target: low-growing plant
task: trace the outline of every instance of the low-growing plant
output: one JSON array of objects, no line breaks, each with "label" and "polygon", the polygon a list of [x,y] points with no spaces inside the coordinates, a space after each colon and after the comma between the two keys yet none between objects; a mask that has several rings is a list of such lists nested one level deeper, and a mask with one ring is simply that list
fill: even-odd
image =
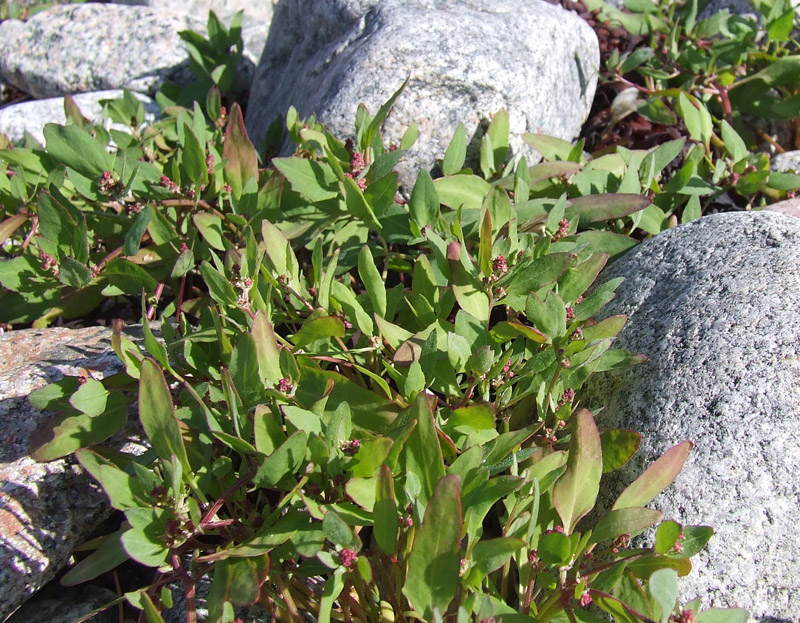
[{"label": "low-growing plant", "polygon": [[[627,29],[629,37],[605,49],[601,79],[622,89],[610,107],[605,134],[612,135],[616,124],[629,115],[639,116],[648,122],[652,139],[663,142],[676,133],[689,139],[685,144],[673,140],[662,147],[661,158],[677,158],[678,170],[670,171],[661,185],[648,169],[640,172],[642,189],[655,199],[638,224],[652,234],[677,223],[694,219],[718,203],[725,209],[757,208],[780,199],[793,196],[800,184],[800,175],[771,171],[768,148],[778,151],[800,147],[797,107],[800,95],[800,61],[796,40],[791,37],[797,19],[792,3],[787,0],[760,0],[754,3],[758,18],[730,14],[727,10],[700,20],[703,1],[663,2],[652,0],[627,0],[623,11],[601,0],[587,0],[583,3],[607,26]],[[613,172],[621,186],[634,189],[638,184],[630,170],[639,162],[625,147],[612,146],[613,160],[598,158],[588,167]],[[773,139],[770,124],[776,126],[785,136]],[[592,180],[602,175],[594,172]]]},{"label": "low-growing plant", "polygon": [[[421,171],[407,201],[398,195],[396,164],[416,138],[413,126],[397,146],[385,146],[379,130],[401,88],[373,117],[363,105],[357,112],[355,140],[342,142],[313,119],[300,120],[291,108],[285,124],[297,152],[262,171],[236,109],[225,123],[223,148],[220,117],[182,109],[131,142],[115,135],[116,155],[80,126],[47,127],[48,149],[12,149],[16,170],[39,199],[17,202],[26,232],[15,259],[54,290],[107,295],[173,292],[173,299],[161,310],[160,341],[151,330],[149,300],[142,298],[143,348],[130,341],[116,323],[112,343],[126,370],[106,378],[65,378],[31,395],[34,406],[59,412],[50,437],[33,455],[43,461],[74,453],[125,516],[125,523],[62,578],[66,585],[89,580],[130,558],[156,570],[151,584],[121,597],[142,610],[141,620],[157,623],[172,602],[171,581],[182,585],[189,623],[196,620],[196,585],[209,574],[208,621],[233,621],[238,607],[260,602],[280,620],[299,622],[307,612],[318,621],[600,621],[602,612],[619,622],[690,621],[700,604],[677,604],[677,581],[713,533],[707,526],[682,526],[645,507],[679,472],[693,444],[680,441],[626,489],[592,527],[580,522],[597,504],[602,474],[622,467],[638,448],[639,434],[625,430],[600,431],[590,411],[580,407],[579,391],[591,374],[635,364],[643,358],[612,347],[626,317],[592,319],[613,296],[619,279],[591,287],[609,258],[636,243],[622,233],[592,229],[592,224],[632,217],[650,202],[635,194],[540,197],[533,190],[551,164],[508,163],[508,116],[500,110],[485,135],[478,175],[465,166],[466,134],[459,128],[441,163],[442,178]],[[150,449],[140,456],[116,452],[104,443],[125,426],[134,400]],[[710,610],[695,615],[698,622],[745,621],[746,612]],[[105,262],[89,265],[94,247],[77,244],[76,226],[104,245]],[[658,524],[653,546],[633,549],[629,538]],[[58,263],[58,277],[36,262],[36,248]],[[35,312],[55,315],[49,302]],[[67,150],[81,145],[81,160]],[[22,277],[15,295],[25,297]]]}]

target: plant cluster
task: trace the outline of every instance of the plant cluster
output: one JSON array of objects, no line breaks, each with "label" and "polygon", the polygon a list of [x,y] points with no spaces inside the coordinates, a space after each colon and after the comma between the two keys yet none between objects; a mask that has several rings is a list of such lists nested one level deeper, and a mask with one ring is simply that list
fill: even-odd
[{"label": "plant cluster", "polygon": [[[126,369],[108,378],[66,378],[31,394],[32,405],[58,412],[50,437],[33,454],[39,461],[72,455],[102,486],[126,521],[62,579],[66,585],[90,580],[131,558],[155,571],[152,583],[118,598],[142,610],[141,620],[158,623],[172,599],[169,583],[182,585],[189,623],[196,621],[196,585],[210,575],[209,621],[234,621],[236,607],[259,602],[284,621],[298,622],[309,612],[318,620],[567,622],[746,621],[747,613],[677,603],[677,582],[713,533],[707,526],[682,526],[645,506],[677,476],[693,444],[684,440],[666,452],[605,509],[598,508],[602,474],[621,468],[637,450],[640,436],[631,430],[600,431],[592,414],[580,405],[580,390],[591,374],[636,364],[644,358],[612,347],[625,316],[594,320],[620,282],[594,283],[605,263],[637,244],[634,237],[668,227],[684,191],[703,181],[696,167],[675,182],[660,179],[684,141],[585,160],[582,146],[530,133],[523,138],[547,158],[535,166],[510,156],[507,113],[498,111],[482,140],[479,163],[466,163],[466,130],[460,125],[440,164],[440,178],[421,171],[407,200],[399,195],[395,166],[417,138],[413,125],[397,144],[386,145],[379,131],[401,88],[374,116],[359,106],[353,140],[341,141],[313,119],[299,119],[294,108],[268,131],[267,144],[279,145],[285,133],[296,146],[294,155],[262,163],[246,132],[238,104],[224,107],[227,69],[217,52],[235,45],[239,28],[213,30],[208,41],[192,37],[207,94],[189,106],[163,92],[161,121],[144,126],[141,104],[129,94],[107,103],[107,115],[130,128],[127,133],[88,123],[67,97],[68,126],[47,125],[43,147],[30,138],[0,151],[0,232],[3,323],[45,326],[57,318],[81,317],[112,298],[141,305],[144,343],[134,344],[115,322],[112,344]],[[105,443],[127,425],[129,408],[135,407],[150,448],[143,455],[122,454]],[[652,546],[631,547],[631,537],[655,527]],[[694,167],[709,156],[697,148],[686,161]],[[594,510],[594,524],[580,521]]]},{"label": "plant cluster", "polygon": [[[661,221],[663,227],[690,220],[709,210],[755,208],[793,195],[800,186],[799,175],[771,171],[769,153],[759,153],[764,145],[777,152],[800,147],[797,106],[800,96],[800,61],[796,39],[791,36],[797,17],[789,0],[760,0],[754,3],[757,16],[730,15],[726,10],[702,20],[697,18],[706,3],[690,0],[682,3],[627,0],[623,11],[601,0],[586,0],[583,4],[592,12],[592,18],[604,28],[602,81],[620,91],[596,127],[590,141],[597,156],[613,154],[613,165],[598,157],[588,166],[616,170],[618,179],[625,175],[629,166],[627,149],[619,143],[664,142],[673,138],[675,162],[662,184],[648,178],[642,188],[655,200],[645,219],[649,233],[657,233],[656,222]],[[674,141],[680,137],[689,138],[679,149]],[[618,135],[616,130],[625,124],[625,131]]]}]

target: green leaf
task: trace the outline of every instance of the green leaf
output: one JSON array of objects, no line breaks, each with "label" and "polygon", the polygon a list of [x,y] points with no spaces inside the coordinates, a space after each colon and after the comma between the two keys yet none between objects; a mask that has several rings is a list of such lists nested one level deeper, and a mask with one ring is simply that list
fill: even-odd
[{"label": "green leaf", "polygon": [[524,141],[543,156],[545,160],[551,161],[558,160],[569,160],[569,156],[573,148],[572,144],[559,138],[526,132],[522,136]]},{"label": "green leaf", "polygon": [[455,210],[461,208],[468,210],[481,208],[486,197],[492,190],[491,185],[482,178],[475,175],[454,175],[440,178],[433,181],[434,187],[441,203]]},{"label": "green leaf", "polygon": [[258,177],[258,166],[257,153],[250,140],[244,123],[239,103],[234,103],[230,111],[224,139],[224,145],[222,157],[225,162],[223,170],[226,182],[231,186],[233,196],[237,199],[241,198],[242,191],[249,179]]},{"label": "green leaf", "polygon": [[258,488],[271,488],[278,484],[281,480],[288,477],[292,479],[304,461],[307,447],[307,434],[303,431],[298,431],[293,434],[269,456],[264,459],[253,479],[254,486]]},{"label": "green leaf", "polygon": [[500,109],[494,116],[490,124],[486,134],[490,139],[493,151],[493,159],[494,167],[496,168],[505,163],[509,146],[509,115],[505,109]]},{"label": "green leaf", "polygon": [[374,534],[379,547],[388,555],[393,555],[396,545],[398,529],[398,513],[394,490],[394,483],[391,471],[387,465],[381,465],[376,481],[375,503],[373,507],[374,523]]},{"label": "green leaf", "polygon": [[441,166],[443,174],[446,176],[452,175],[460,171],[463,167],[466,156],[466,150],[467,146],[466,133],[463,123],[459,124],[447,149]]},{"label": "green leaf", "polygon": [[572,415],[572,431],[566,470],[556,483],[553,490],[553,503],[562,521],[566,534],[571,534],[577,522],[593,508],[599,489],[599,484],[602,473],[602,453],[600,436],[591,413],[584,408]]},{"label": "green leaf", "polygon": [[353,533],[347,523],[332,509],[328,507],[322,522],[323,533],[327,539],[336,545],[344,547],[351,547],[354,539]]},{"label": "green leaf", "polygon": [[194,214],[192,220],[199,231],[208,244],[213,248],[224,252],[229,245],[226,246],[222,226],[222,219],[216,215],[206,212]]},{"label": "green leaf", "polygon": [[682,526],[674,520],[667,520],[660,524],[656,532],[654,550],[659,554],[665,554],[671,551],[674,547],[682,532]]},{"label": "green leaf", "polygon": [[211,296],[218,304],[234,307],[237,305],[238,297],[230,281],[221,274],[207,261],[203,261],[199,268],[204,281],[208,287]]},{"label": "green leaf", "polygon": [[514,553],[526,546],[526,544],[523,540],[516,538],[501,537],[492,539],[484,539],[478,542],[475,546],[472,553],[472,559],[475,566],[480,574],[480,579],[504,565]]},{"label": "green leaf", "polygon": [[[603,474],[608,473],[618,469],[625,465],[636,452],[640,446],[641,440],[641,435],[635,431],[623,429],[615,429],[604,431],[601,435],[601,441],[603,457]],[[588,343],[593,338],[587,337],[584,332],[584,336]]]},{"label": "green leaf", "polygon": [[637,68],[655,55],[655,51],[649,47],[639,47],[629,54],[622,63],[619,69],[620,69],[621,74],[625,74]]},{"label": "green leaf", "polygon": [[403,449],[406,471],[415,474],[422,486],[419,497],[421,504],[427,504],[439,479],[445,474],[444,461],[435,425],[433,412],[429,400],[425,393],[420,391],[409,409],[411,418],[416,421],[416,426],[407,441]]},{"label": "green leaf", "polygon": [[265,396],[264,381],[261,377],[257,353],[257,349],[254,337],[249,333],[243,333],[239,338],[231,354],[230,363],[230,372],[233,383],[246,408],[249,408]]},{"label": "green leaf", "polygon": [[266,553],[259,556],[236,558],[230,558],[217,561],[214,566],[214,575],[207,599],[209,606],[209,620],[214,621],[219,619],[227,602],[241,608],[255,604],[261,598],[261,588],[266,580],[269,569],[269,557]]},{"label": "green leaf", "polygon": [[383,278],[377,268],[373,257],[368,245],[363,245],[359,253],[358,262],[358,271],[373,306],[374,311],[381,317],[385,317],[386,313],[386,290]]},{"label": "green leaf", "polygon": [[606,264],[608,260],[608,254],[600,253],[591,256],[586,260],[564,273],[559,280],[559,294],[566,304],[571,305],[586,291]]},{"label": "green leaf", "polygon": [[354,179],[345,177],[340,182],[347,209],[351,214],[362,221],[369,227],[378,231],[382,231],[382,226],[376,217],[372,207],[367,201],[363,193]]},{"label": "green leaf", "polygon": [[125,235],[123,250],[124,255],[128,256],[132,256],[138,253],[142,237],[146,231],[150,221],[150,206],[139,212],[134,218],[131,227]]},{"label": "green leaf", "polygon": [[678,593],[678,575],[676,571],[672,569],[659,569],[650,576],[648,584],[649,591],[661,608],[661,616],[660,623],[666,623],[675,607]]},{"label": "green leaf", "polygon": [[280,352],[273,327],[263,311],[258,311],[253,319],[252,334],[255,344],[258,363],[259,377],[273,387],[283,377],[279,363]]},{"label": "green leaf", "polygon": [[693,96],[688,96],[681,90],[678,100],[678,110],[685,123],[690,135],[693,139],[702,143],[708,146],[713,130],[713,125],[711,116],[703,103]]},{"label": "green leaf", "polygon": [[423,521],[415,537],[409,558],[405,584],[402,590],[412,606],[426,622],[433,620],[434,612],[444,615],[456,592],[459,584],[460,546],[462,523],[462,511],[460,495],[460,476],[450,475],[440,478],[427,506]]},{"label": "green leaf", "polygon": [[589,544],[612,540],[624,534],[631,534],[640,532],[657,523],[663,518],[663,513],[653,509],[638,507],[630,507],[612,511],[597,524],[593,531]]},{"label": "green leaf", "polygon": [[527,317],[539,331],[548,337],[550,341],[562,336],[566,331],[566,310],[564,302],[558,294],[551,290],[547,292],[544,301],[533,291],[526,300],[525,311]]},{"label": "green leaf", "polygon": [[139,417],[151,445],[161,459],[169,461],[173,455],[177,457],[186,472],[191,473],[185,446],[181,434],[178,420],[175,413],[170,391],[160,367],[153,359],[145,358],[142,362],[139,387]]},{"label": "green leaf", "polygon": [[169,548],[165,545],[163,535],[153,530],[130,529],[122,534],[121,539],[122,545],[129,556],[136,561],[146,566],[153,567],[158,567],[165,562],[169,553]]},{"label": "green leaf", "polygon": [[128,418],[128,401],[121,393],[115,392],[108,396],[104,411],[100,415],[92,416],[83,413],[75,415],[73,411],[61,417],[52,425],[52,429],[47,434],[48,439],[40,444],[31,454],[34,460],[42,462],[53,460],[72,453],[81,448],[87,447],[105,440],[122,429],[126,425]]},{"label": "green leaf", "polygon": [[716,608],[710,608],[697,614],[695,618],[697,623],[746,623],[749,619],[749,614],[746,610],[738,608],[730,608],[726,609]]},{"label": "green leaf", "polygon": [[362,146],[362,151],[366,151],[369,146],[371,146],[381,126],[384,122],[395,102],[402,93],[410,80],[410,75],[384,104],[380,108],[378,112],[368,126],[364,136],[364,143]]},{"label": "green leaf", "polygon": [[571,553],[571,546],[569,537],[565,534],[560,532],[551,532],[541,536],[537,547],[538,554],[544,563],[548,565],[556,565],[563,566],[569,562]]},{"label": "green leaf", "polygon": [[290,157],[286,158],[273,158],[272,163],[286,178],[290,183],[293,190],[309,200],[315,202],[319,202],[334,198],[338,195],[336,184],[337,177],[326,163],[317,162],[298,157]]},{"label": "green leaf", "polygon": [[[207,167],[205,160],[205,146],[201,146],[200,142],[188,124],[184,124],[183,133],[183,149],[180,157],[181,167],[197,189],[208,180]],[[225,145],[227,148],[227,141]]]},{"label": "green leaf", "polygon": [[569,200],[570,206],[566,212],[568,218],[573,214],[577,214],[580,218],[581,226],[589,223],[606,221],[624,217],[644,209],[652,203],[649,198],[637,194],[613,193],[593,195],[578,197]]},{"label": "green leaf", "polygon": [[463,263],[459,258],[461,253],[465,253],[460,244],[453,242],[448,249],[448,259],[450,268],[452,289],[456,299],[461,308],[481,322],[488,323],[489,319],[489,297],[477,277],[467,271]]},{"label": "green leaf", "polygon": [[103,413],[106,407],[109,393],[101,382],[100,382],[89,377],[69,399],[69,403],[79,411],[93,417],[97,416]]},{"label": "green leaf", "polygon": [[106,536],[98,548],[88,556],[79,562],[60,578],[60,583],[64,586],[74,586],[92,580],[122,564],[130,558],[123,547],[120,538],[125,530],[120,530]]},{"label": "green leaf", "polygon": [[59,280],[66,285],[78,288],[82,288],[91,282],[92,278],[91,270],[83,264],[71,258],[66,258],[61,261],[59,268]]},{"label": "green leaf", "polygon": [[61,126],[53,123],[45,125],[43,130],[48,154],[54,157],[63,164],[73,169],[94,181],[98,181],[104,171],[110,171],[112,167],[112,156],[85,130],[75,125]]},{"label": "green leaf", "polygon": [[410,197],[408,206],[412,217],[420,229],[428,225],[432,225],[436,223],[440,213],[440,201],[433,181],[428,171],[424,169],[419,172]]},{"label": "green leaf", "polygon": [[342,320],[333,316],[323,316],[314,318],[305,322],[300,329],[291,339],[296,347],[301,348],[318,340],[334,337],[339,337],[341,338],[345,336],[345,326]]},{"label": "green leaf", "polygon": [[[116,289],[113,295],[120,294],[140,295],[143,289],[149,293],[154,291],[158,283],[148,272],[141,267],[126,259],[122,258],[115,258],[104,267],[101,273],[109,282],[111,287]],[[107,294],[108,287],[104,293]]]},{"label": "green leaf", "polygon": [[727,121],[723,119],[720,125],[722,139],[725,144],[725,149],[731,157],[735,163],[746,158],[749,152],[748,151],[746,145],[741,137]]},{"label": "green leaf", "polygon": [[651,501],[667,487],[671,484],[682,468],[694,444],[689,440],[678,443],[671,448],[651,465],[632,483],[624,490],[613,505],[612,510],[635,506],[644,506]]}]

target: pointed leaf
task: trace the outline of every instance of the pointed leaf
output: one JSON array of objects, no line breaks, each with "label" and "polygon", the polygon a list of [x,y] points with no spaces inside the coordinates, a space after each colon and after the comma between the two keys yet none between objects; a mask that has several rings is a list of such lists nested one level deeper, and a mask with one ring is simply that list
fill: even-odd
[{"label": "pointed leaf", "polygon": [[256,150],[250,140],[243,119],[241,109],[238,103],[234,103],[229,114],[224,140],[223,157],[225,164],[223,169],[226,182],[231,186],[232,193],[236,199],[240,198],[244,187],[249,179],[258,177],[258,163]]},{"label": "pointed leaf", "polygon": [[682,468],[694,443],[688,440],[679,443],[674,446],[647,468],[643,474],[627,487],[617,499],[611,510],[635,506],[644,506],[650,502],[668,486],[672,483]]},{"label": "pointed leaf", "polygon": [[630,507],[612,511],[601,520],[594,529],[589,543],[598,543],[603,541],[612,540],[624,534],[632,534],[644,530],[658,522],[663,518],[663,513],[653,509],[637,507]]},{"label": "pointed leaf", "polygon": [[448,475],[440,479],[427,506],[422,524],[417,532],[408,560],[408,570],[402,591],[412,606],[425,621],[431,621],[435,609],[441,615],[445,613],[458,588],[460,559],[459,553],[462,523],[462,509],[460,495],[460,475]]},{"label": "pointed leaf", "polygon": [[591,413],[584,408],[572,415],[572,434],[570,440],[567,469],[555,484],[553,491],[553,503],[562,521],[566,533],[571,534],[578,520],[590,511],[593,507],[599,491],[599,484],[602,473],[602,453],[600,436]]},{"label": "pointed leaf", "polygon": [[466,132],[463,123],[460,122],[447,149],[441,166],[443,174],[446,176],[455,174],[462,169],[466,156],[467,141]]},{"label": "pointed leaf", "polygon": [[422,504],[426,504],[430,498],[437,483],[445,473],[444,463],[441,448],[435,426],[434,418],[429,399],[424,392],[419,392],[410,408],[411,419],[416,420],[417,424],[405,445],[404,452],[406,463],[406,471],[415,474],[421,482],[422,487],[419,498]]},{"label": "pointed leaf", "polygon": [[304,323],[300,329],[291,339],[297,348],[301,348],[315,341],[332,337],[345,337],[345,326],[342,320],[333,316],[324,316],[311,319]]},{"label": "pointed leaf", "polygon": [[428,171],[423,169],[418,175],[410,197],[408,206],[412,217],[421,230],[424,226],[435,224],[440,214],[440,201],[430,174]]},{"label": "pointed leaf", "polygon": [[280,352],[273,327],[263,311],[258,311],[253,319],[252,334],[255,344],[258,363],[259,375],[262,381],[266,380],[268,385],[274,386],[283,377],[280,366]]},{"label": "pointed leaf", "polygon": [[570,207],[565,211],[568,218],[575,213],[579,216],[581,225],[621,218],[642,210],[652,203],[650,199],[639,194],[612,193],[606,194],[590,195],[574,198],[569,200]]},{"label": "pointed leaf", "polygon": [[393,555],[396,546],[398,527],[398,515],[394,489],[394,483],[391,471],[387,465],[381,465],[376,481],[375,503],[373,508],[374,522],[374,534],[379,547],[388,555]]},{"label": "pointed leaf", "polygon": [[375,264],[374,259],[368,245],[363,245],[358,258],[358,271],[374,309],[375,313],[382,317],[386,316],[386,305],[387,301],[385,284],[383,279]]},{"label": "pointed leaf", "polygon": [[170,391],[160,367],[152,358],[145,358],[142,362],[139,389],[139,412],[140,420],[153,448],[161,459],[169,461],[174,454],[181,463],[187,473],[191,471],[184,443],[175,413]]}]

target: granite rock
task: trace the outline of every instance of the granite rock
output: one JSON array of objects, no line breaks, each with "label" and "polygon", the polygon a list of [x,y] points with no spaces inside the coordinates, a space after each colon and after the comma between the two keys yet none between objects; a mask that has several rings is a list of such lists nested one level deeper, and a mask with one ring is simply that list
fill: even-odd
[{"label": "granite rock", "polygon": [[[93,610],[102,606],[116,599],[117,595],[110,590],[91,586],[86,586],[67,588],[59,586],[58,591],[48,595],[43,591],[27,602],[8,619],[5,623],[73,623],[85,616]],[[85,621],[92,623],[114,623],[119,621],[119,615],[116,609],[111,608],[102,611]]]},{"label": "granite rock", "polygon": [[245,44],[245,48],[256,62],[259,58],[265,44],[275,5],[278,0],[259,0],[255,2],[251,0],[115,0],[116,4],[149,6],[155,9],[192,15],[205,20],[209,11],[213,10],[219,19],[227,26],[237,11],[243,10],[242,35]]},{"label": "granite rock", "polygon": [[[247,120],[249,135],[258,147],[269,124],[293,104],[303,117],[314,113],[336,136],[352,136],[357,106],[362,102],[374,114],[408,76],[409,84],[384,123],[385,137],[396,142],[408,126],[416,122],[420,131],[417,144],[398,165],[401,183],[410,186],[420,168],[430,168],[442,157],[459,122],[463,123],[469,135],[482,129],[494,113],[504,107],[510,115],[511,150],[538,159],[521,141],[523,131],[540,132],[570,140],[576,136],[589,111],[596,87],[599,52],[597,39],[591,28],[576,15],[540,0],[333,0],[325,3],[285,0],[276,7],[269,36],[252,84]],[[472,155],[479,142],[472,140]]]},{"label": "granite rock", "polygon": [[35,15],[27,21],[9,20],[0,23],[0,77],[37,98],[43,99],[67,94],[123,88],[153,95],[164,81],[183,84],[192,81],[188,53],[177,33],[187,29],[205,32],[204,21],[184,15],[166,15],[152,8],[88,3],[79,5],[54,6]]},{"label": "granite rock", "polygon": [[600,280],[625,277],[614,300],[603,311],[603,315],[626,314],[630,318],[616,345],[649,356],[649,362],[634,368],[591,377],[583,404],[595,411],[606,405],[597,418],[600,429],[633,428],[643,434],[642,448],[622,471],[609,475],[600,504],[606,508],[643,469],[674,444],[689,438],[696,444],[679,478],[651,504],[679,523],[712,525],[717,533],[695,560],[693,572],[681,582],[682,598],[702,597],[706,606],[746,608],[757,622],[800,622],[800,537],[796,527],[800,524],[800,427],[800,311],[796,305],[800,289],[800,220],[780,214],[739,212],[708,216],[663,233],[641,244],[606,270]]},{"label": "granite rock", "polygon": [[793,150],[777,154],[771,158],[771,169],[780,172],[787,172],[800,173],[800,150]]},{"label": "granite rock", "polygon": [[[63,96],[42,100],[35,100],[11,105],[0,109],[0,133],[5,134],[13,141],[21,140],[26,131],[44,145],[43,128],[48,123],[66,124]],[[88,93],[76,94],[73,98],[84,116],[95,123],[101,123],[103,107],[100,103],[101,100],[121,98],[124,93],[120,90],[111,90]],[[148,96],[138,93],[133,93],[144,105],[146,123],[154,123],[160,116],[160,110],[156,102]],[[125,126],[108,123],[109,127],[124,130]]]},{"label": "granite rock", "polygon": [[[36,462],[29,456],[35,435],[51,418],[51,414],[37,410],[26,399],[33,391],[67,375],[75,376],[87,371],[99,380],[123,368],[110,346],[110,330],[101,326],[76,330],[62,328],[35,330],[23,330],[0,334],[0,621],[4,620],[36,591],[47,583],[68,560],[75,546],[82,542],[108,514],[109,506],[105,494],[71,457],[46,463]],[[114,439],[115,446],[127,452],[144,452],[134,419],[132,427]],[[125,333],[133,339],[141,338],[141,331],[132,330]]]}]

